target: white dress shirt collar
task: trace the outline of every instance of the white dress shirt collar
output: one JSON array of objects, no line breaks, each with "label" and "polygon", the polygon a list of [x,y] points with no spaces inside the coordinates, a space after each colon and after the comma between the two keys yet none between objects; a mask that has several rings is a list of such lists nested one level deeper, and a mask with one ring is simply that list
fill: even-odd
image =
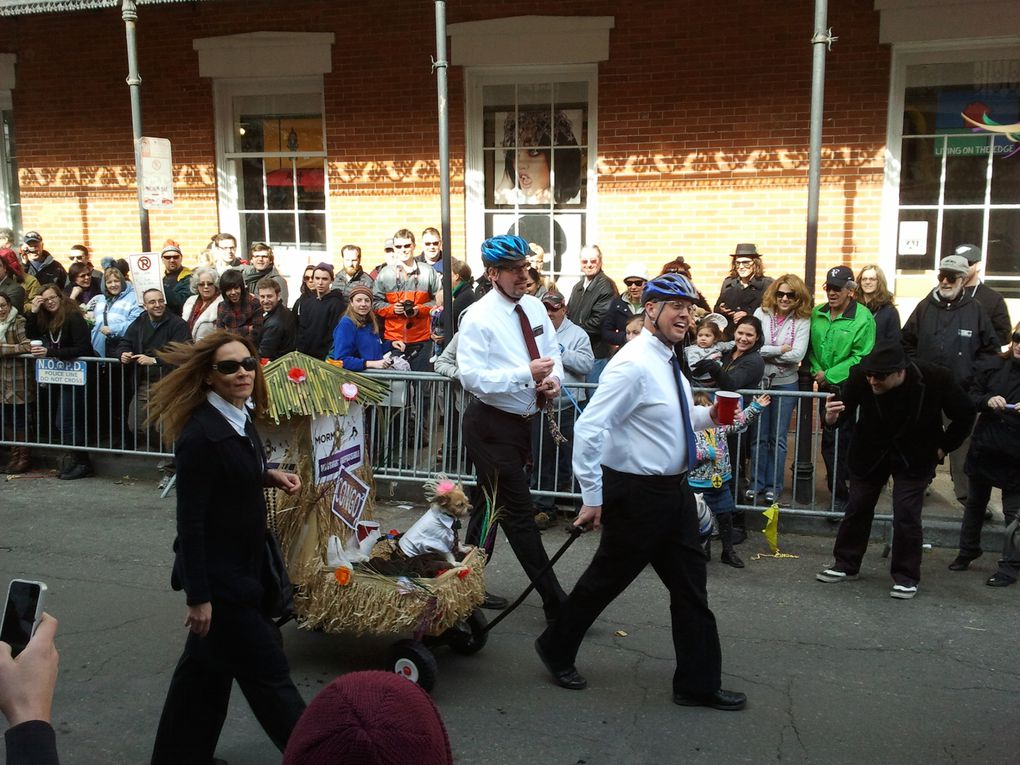
[{"label": "white dress shirt collar", "polygon": [[221,396],[213,391],[207,392],[207,399],[212,406],[224,417],[233,429],[241,436],[247,435],[245,428],[248,420],[247,406],[243,406],[239,408],[230,403]]}]

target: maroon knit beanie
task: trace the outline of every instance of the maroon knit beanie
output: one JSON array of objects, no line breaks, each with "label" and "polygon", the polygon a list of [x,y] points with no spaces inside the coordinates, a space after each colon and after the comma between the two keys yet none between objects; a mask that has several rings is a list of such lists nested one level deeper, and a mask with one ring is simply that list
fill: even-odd
[{"label": "maroon knit beanie", "polygon": [[444,765],[452,765],[452,756],[446,730],[438,711],[428,694],[414,683],[392,672],[362,671],[339,677],[322,690],[303,713],[291,735],[283,759],[283,765]]}]

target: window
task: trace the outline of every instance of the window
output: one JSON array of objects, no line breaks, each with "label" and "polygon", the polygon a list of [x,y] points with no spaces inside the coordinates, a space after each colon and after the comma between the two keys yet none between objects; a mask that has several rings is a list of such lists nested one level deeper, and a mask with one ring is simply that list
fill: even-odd
[{"label": "window", "polygon": [[220,223],[225,230],[238,230],[244,248],[257,241],[267,241],[277,253],[318,253],[327,250],[326,169],[321,87],[310,87],[315,83],[293,83],[293,92],[250,92],[254,86],[245,83],[244,88],[221,85],[219,104],[229,115],[229,128],[224,136],[221,175],[227,182],[221,184],[221,211],[238,217],[232,226],[225,220]]},{"label": "window", "polygon": [[931,270],[959,244],[972,243],[984,250],[983,279],[1007,297],[1020,297],[1020,127],[1020,58],[990,58],[983,60],[908,64],[905,68],[900,163],[896,265],[899,271]]},{"label": "window", "polygon": [[594,71],[591,67],[542,74],[475,74],[469,94],[469,121],[470,126],[468,184],[469,221],[482,221],[469,226],[469,250],[476,251],[482,239],[501,233],[516,234],[546,250],[545,269],[551,278],[576,272],[580,248],[587,242],[594,182],[591,95],[594,91]]},{"label": "window", "polygon": [[0,92],[0,227],[9,227],[17,233],[21,230],[21,212],[17,167],[17,156],[14,131],[13,114],[10,102],[10,94]]}]

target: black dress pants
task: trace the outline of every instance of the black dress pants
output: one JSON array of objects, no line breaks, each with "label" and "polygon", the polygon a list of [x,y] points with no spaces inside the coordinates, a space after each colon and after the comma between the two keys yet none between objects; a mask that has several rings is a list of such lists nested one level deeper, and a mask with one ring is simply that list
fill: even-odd
[{"label": "black dress pants", "polygon": [[[960,556],[973,559],[982,555],[981,534],[984,523],[984,515],[991,497],[993,484],[980,475],[970,475],[969,480],[969,491],[962,520],[959,550]],[[1003,488],[1002,493],[1003,510],[1007,526],[1015,519],[1020,508],[1020,493]]]},{"label": "black dress pants", "polygon": [[211,629],[205,639],[189,633],[183,653],[174,672],[159,724],[152,759],[152,765],[207,765],[211,762],[227,711],[233,680],[237,681],[258,721],[280,752],[284,750],[292,730],[305,708],[305,703],[292,682],[279,631],[273,623],[256,609],[213,602]]},{"label": "black dress pants", "polygon": [[531,423],[523,418],[473,400],[467,407],[463,417],[463,439],[468,456],[477,469],[478,483],[472,493],[472,511],[466,538],[468,544],[479,545],[486,504],[485,492],[489,493],[502,513],[500,523],[512,549],[526,574],[535,583],[547,615],[551,617],[556,615],[566,595],[552,571],[536,579],[549,560],[535,521],[527,469],[531,461]]},{"label": "black dress pants", "polygon": [[685,476],[647,476],[626,474],[603,467],[604,493],[601,539],[596,554],[570,595],[558,619],[540,637],[541,646],[555,668],[572,666],[584,635],[603,610],[650,564],[669,592],[672,632],[676,661],[672,692],[697,697],[712,694],[721,687],[721,651],[715,618],[707,602],[705,558],[698,531],[697,509]]},{"label": "black dress pants", "polygon": [[893,521],[893,534],[890,570],[894,583],[909,586],[919,583],[923,546],[921,515],[924,492],[928,484],[928,472],[923,471],[923,477],[912,477],[893,471],[888,467],[880,467],[864,478],[851,476],[849,484],[849,497],[844,515],[838,530],[833,552],[837,569],[850,574],[857,574],[868,545],[876,504],[891,475],[893,479],[892,503]]}]

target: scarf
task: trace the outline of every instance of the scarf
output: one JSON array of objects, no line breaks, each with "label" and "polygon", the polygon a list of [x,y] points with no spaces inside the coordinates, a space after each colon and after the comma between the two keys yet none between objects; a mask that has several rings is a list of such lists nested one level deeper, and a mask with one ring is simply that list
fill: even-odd
[{"label": "scarf", "polygon": [[13,326],[19,314],[18,310],[15,306],[11,305],[10,311],[6,320],[0,320],[0,342],[3,342],[9,329]]}]

